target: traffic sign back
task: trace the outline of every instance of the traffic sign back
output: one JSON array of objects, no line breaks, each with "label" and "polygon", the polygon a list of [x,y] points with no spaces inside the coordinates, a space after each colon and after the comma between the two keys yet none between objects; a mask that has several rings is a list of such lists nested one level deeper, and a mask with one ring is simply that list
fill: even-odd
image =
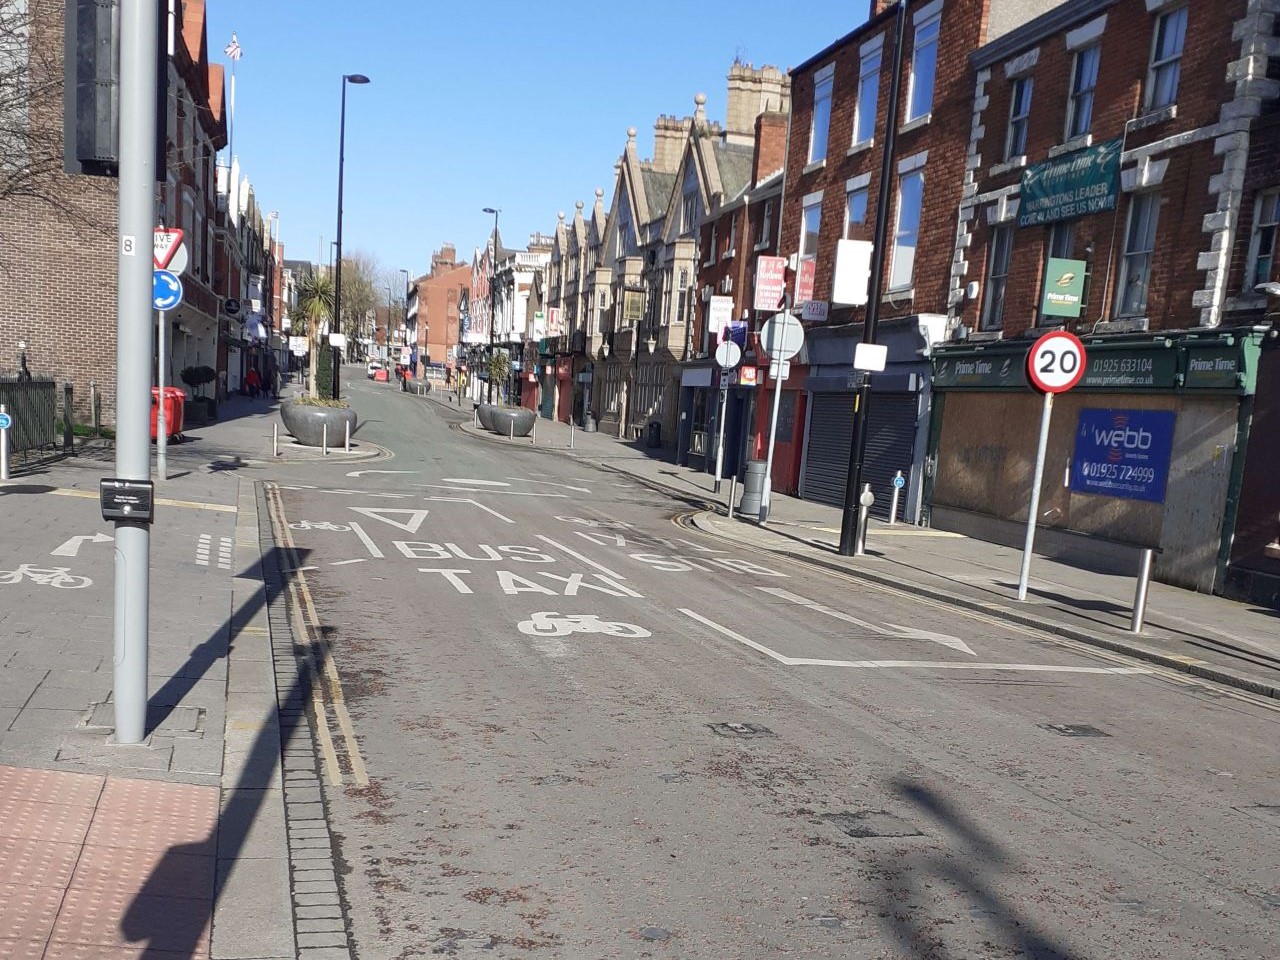
[{"label": "traffic sign back", "polygon": [[715,353],[715,361],[721,368],[730,369],[737,366],[741,358],[741,349],[735,342],[727,341],[718,346]]},{"label": "traffic sign back", "polygon": [[761,343],[764,350],[773,360],[789,360],[798,353],[804,343],[804,330],[800,322],[795,316],[784,312],[775,315],[765,323],[761,331]]}]

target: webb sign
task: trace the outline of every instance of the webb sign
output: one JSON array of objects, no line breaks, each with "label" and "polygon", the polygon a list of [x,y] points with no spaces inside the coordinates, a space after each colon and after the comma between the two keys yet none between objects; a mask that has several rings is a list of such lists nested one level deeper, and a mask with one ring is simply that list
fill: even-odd
[{"label": "webb sign", "polygon": [[1157,502],[1164,502],[1176,415],[1171,411],[1084,408],[1080,411],[1071,470],[1071,488],[1080,493]]}]

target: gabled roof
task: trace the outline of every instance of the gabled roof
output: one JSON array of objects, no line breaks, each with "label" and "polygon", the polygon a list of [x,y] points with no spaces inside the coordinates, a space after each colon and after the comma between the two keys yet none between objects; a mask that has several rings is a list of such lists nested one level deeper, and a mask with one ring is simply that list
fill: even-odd
[{"label": "gabled roof", "polygon": [[716,139],[712,144],[711,153],[716,165],[720,182],[720,191],[724,199],[730,199],[737,196],[751,185],[754,153],[754,146],[749,144],[726,143]]},{"label": "gabled roof", "polygon": [[641,167],[645,193],[647,200],[646,222],[651,222],[664,216],[669,206],[670,200],[677,178],[676,174],[663,173],[646,165]]}]

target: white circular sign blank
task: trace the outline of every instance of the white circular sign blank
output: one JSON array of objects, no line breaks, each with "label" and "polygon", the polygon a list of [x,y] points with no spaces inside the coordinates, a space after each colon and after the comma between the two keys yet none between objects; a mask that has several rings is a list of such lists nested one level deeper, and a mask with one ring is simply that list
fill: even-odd
[{"label": "white circular sign blank", "polygon": [[729,369],[736,367],[741,359],[741,349],[736,342],[727,341],[720,344],[716,349],[715,358],[716,363],[722,368]]},{"label": "white circular sign blank", "polygon": [[1034,386],[1043,393],[1059,393],[1068,391],[1079,383],[1086,369],[1086,352],[1083,344],[1078,337],[1066,331],[1054,331],[1039,338],[1034,344],[1028,356],[1028,374]]},{"label": "white circular sign blank", "polygon": [[798,353],[804,343],[804,332],[802,324],[794,315],[785,312],[776,314],[765,323],[760,334],[761,343],[766,353],[774,360],[789,360]]}]

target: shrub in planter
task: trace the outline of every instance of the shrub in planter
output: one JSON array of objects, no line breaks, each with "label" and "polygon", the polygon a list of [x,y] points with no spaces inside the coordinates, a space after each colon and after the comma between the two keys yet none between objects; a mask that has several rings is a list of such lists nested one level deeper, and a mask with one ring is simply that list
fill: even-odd
[{"label": "shrub in planter", "polygon": [[283,401],[279,408],[281,418],[286,428],[302,445],[321,446],[323,442],[324,426],[328,425],[328,442],[330,446],[340,446],[344,440],[346,424],[350,423],[350,430],[353,435],[357,424],[357,414],[344,400],[301,397]]}]

